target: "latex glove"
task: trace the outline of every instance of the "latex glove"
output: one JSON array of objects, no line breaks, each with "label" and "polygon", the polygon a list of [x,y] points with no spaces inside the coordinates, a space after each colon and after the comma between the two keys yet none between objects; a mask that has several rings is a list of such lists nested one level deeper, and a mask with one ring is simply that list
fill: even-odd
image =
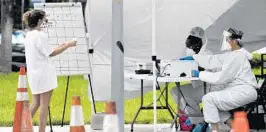
[{"label": "latex glove", "polygon": [[196,70],[192,70],[192,77],[199,77],[199,74],[200,72]]},{"label": "latex glove", "polygon": [[193,60],[195,59],[191,56],[187,56],[185,57],[178,59],[180,60]]}]

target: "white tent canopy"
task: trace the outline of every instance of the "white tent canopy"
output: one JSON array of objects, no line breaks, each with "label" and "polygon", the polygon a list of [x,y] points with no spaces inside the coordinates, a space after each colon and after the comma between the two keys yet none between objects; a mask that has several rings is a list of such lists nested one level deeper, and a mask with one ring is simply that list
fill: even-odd
[{"label": "white tent canopy", "polygon": [[[220,38],[222,38],[222,31],[230,27],[238,28],[244,31],[244,41],[248,50],[253,51],[255,45],[257,49],[262,48],[266,40],[265,33],[266,35],[266,17],[263,17],[266,12],[266,0],[218,0],[156,0],[156,46],[157,58],[169,60],[170,59],[178,58],[184,55],[185,44],[184,43],[190,29],[195,26],[203,27],[207,33],[208,43],[207,48],[214,52],[218,52],[220,48]],[[93,86],[95,98],[98,101],[110,99],[111,81],[111,65],[112,19],[112,1],[108,0],[88,0],[86,13],[88,26],[94,51],[92,64],[93,62]],[[125,74],[135,71],[136,66],[136,62],[142,61],[147,62],[151,62],[152,51],[151,36],[152,32],[151,31],[151,0],[124,0],[124,26],[125,70]],[[125,77],[125,98],[130,98],[139,96],[140,85],[140,81],[136,80],[131,80]],[[152,89],[152,82],[144,82],[146,92]],[[243,13],[248,14],[250,15],[243,15]]]},{"label": "white tent canopy", "polygon": [[262,54],[266,54],[266,47],[265,47],[263,48],[262,48],[253,52],[253,53]]}]

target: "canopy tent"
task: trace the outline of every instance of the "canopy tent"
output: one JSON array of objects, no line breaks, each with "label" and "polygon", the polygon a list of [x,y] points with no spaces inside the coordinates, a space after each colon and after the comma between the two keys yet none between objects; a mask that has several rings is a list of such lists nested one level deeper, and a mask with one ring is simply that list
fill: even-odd
[{"label": "canopy tent", "polygon": [[225,12],[210,26],[206,29],[207,36],[209,44],[208,44],[207,48],[214,52],[219,52],[219,49],[221,45],[221,33],[225,28],[232,27],[242,30],[244,32],[243,41],[245,49],[246,49],[251,52],[255,51],[261,48],[265,47],[266,43],[266,9],[266,1],[264,0],[240,0],[240,1],[233,5],[230,9]]},{"label": "canopy tent", "polygon": [[[222,31],[230,27],[233,27],[244,31],[244,41],[246,49],[250,51],[257,49],[262,48],[266,40],[266,27],[265,25],[266,17],[263,17],[266,10],[266,0],[221,0],[217,1],[209,0],[156,0],[156,46],[157,58],[167,60],[181,57],[185,55],[185,45],[184,43],[190,29],[195,26],[199,26],[206,29],[208,41],[207,48],[214,52],[218,53],[221,45]],[[111,54],[112,32],[112,1],[108,0],[90,0],[87,2],[86,17],[87,25],[89,30],[94,51],[92,63],[93,77],[92,75],[93,82],[94,96],[97,101],[103,101],[110,98],[111,88]],[[124,0],[124,28],[125,70],[125,74],[135,71],[136,66],[136,62],[151,62],[152,48],[151,42],[152,38],[151,25],[151,0]],[[136,80],[131,80],[125,77],[125,98],[132,98],[139,95],[140,85],[140,81]],[[152,82],[145,82],[145,90],[148,91],[152,89]]]},{"label": "canopy tent", "polygon": [[263,48],[262,48],[258,50],[257,50],[254,52],[252,53],[262,54],[266,54],[266,47],[265,47]]}]

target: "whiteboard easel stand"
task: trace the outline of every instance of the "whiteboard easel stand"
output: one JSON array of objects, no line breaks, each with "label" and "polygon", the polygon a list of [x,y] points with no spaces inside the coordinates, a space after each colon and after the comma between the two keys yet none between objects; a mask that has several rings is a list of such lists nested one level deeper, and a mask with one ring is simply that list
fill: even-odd
[{"label": "whiteboard easel stand", "polygon": [[48,106],[48,110],[49,118],[50,132],[53,132],[52,123],[51,119],[51,115],[50,106]]},{"label": "whiteboard easel stand", "polygon": [[[63,127],[64,123],[64,121],[65,111],[67,98],[69,85],[70,80],[70,76],[67,76],[66,90],[64,100],[63,114],[62,115],[61,127]],[[90,83],[90,87],[91,89],[90,90],[92,91],[91,78],[90,74],[88,74],[88,82]],[[92,101],[94,102],[92,102],[94,106],[95,106],[94,97],[93,92],[91,92],[91,93],[93,100]],[[96,108],[95,107],[93,109],[96,113]],[[51,132],[52,132],[52,128],[51,127]],[[51,121],[51,118],[50,119]]]},{"label": "whiteboard easel stand", "polygon": [[61,127],[63,127],[64,119],[65,111],[66,103],[68,92],[69,84],[70,76],[67,76],[67,80],[66,89],[64,100],[64,104],[62,118]]}]

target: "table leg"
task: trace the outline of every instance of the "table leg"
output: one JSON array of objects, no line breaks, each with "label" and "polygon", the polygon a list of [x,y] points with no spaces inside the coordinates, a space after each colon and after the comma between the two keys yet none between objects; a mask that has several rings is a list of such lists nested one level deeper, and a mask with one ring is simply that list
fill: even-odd
[{"label": "table leg", "polygon": [[[176,119],[177,121],[177,116],[175,117],[169,107],[170,107],[169,103],[168,102],[168,87],[169,83],[166,83],[166,106],[168,110],[174,121],[174,123],[173,122],[171,123],[175,124],[176,130],[177,128],[177,124]],[[171,128],[172,128],[172,127],[171,126]]]},{"label": "table leg", "polygon": [[203,82],[204,88],[204,94],[208,93],[207,92],[207,86],[206,82]]},{"label": "table leg", "polygon": [[166,94],[165,92],[166,100],[165,98],[166,107],[173,119],[174,119],[174,116],[172,112],[169,107],[168,96],[168,87],[169,83],[168,82],[164,85],[167,85],[165,86],[166,92],[165,90]]},{"label": "table leg", "polygon": [[[177,113],[175,118],[171,124],[171,129],[173,127],[174,123],[178,122],[177,121],[178,116],[179,118],[179,114],[180,100],[180,82],[175,82],[175,83],[177,87]],[[176,124],[176,131],[178,127],[177,126]]]},{"label": "table leg", "polygon": [[133,132],[133,130],[134,124],[140,112],[143,107],[144,98],[143,95],[143,81],[141,78],[141,103],[139,108],[131,124],[131,132]]}]

